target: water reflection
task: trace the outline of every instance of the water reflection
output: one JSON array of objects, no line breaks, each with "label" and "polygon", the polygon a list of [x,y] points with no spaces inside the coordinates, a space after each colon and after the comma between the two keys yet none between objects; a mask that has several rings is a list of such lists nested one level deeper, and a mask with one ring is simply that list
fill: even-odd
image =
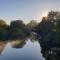
[{"label": "water reflection", "polygon": [[[38,42],[36,38],[35,40],[36,36],[32,36],[32,35],[29,37],[24,39],[20,39],[16,40],[17,39],[13,40],[5,41],[7,43],[2,42],[4,43],[0,42],[2,43],[0,46],[3,48],[2,44],[6,47],[1,51],[3,52],[4,52],[3,55],[0,56],[0,60],[44,60],[44,58],[43,58],[41,53],[40,50],[41,50]],[[5,44],[6,44],[6,45],[5,46]],[[3,51],[3,50],[4,50],[4,51]]]},{"label": "water reflection", "polygon": [[54,44],[54,42],[50,41],[52,42],[48,41],[38,40],[41,47],[41,52],[43,57],[45,57],[45,60],[60,60],[60,45],[58,44]]},{"label": "water reflection", "polygon": [[[15,38],[15,40],[5,41],[0,41],[0,53],[2,56],[0,56],[0,60],[60,60],[60,46],[57,42],[57,44],[54,42],[50,41],[40,40],[36,35],[32,35],[27,38],[25,39],[20,39],[16,40]],[[5,50],[5,53],[2,55],[2,54]],[[15,48],[16,48],[16,49],[15,50]]]},{"label": "water reflection", "polygon": [[[48,40],[46,39],[47,40],[41,39],[40,40],[40,36],[32,35],[34,36],[30,36],[32,37],[31,41],[34,41],[32,40],[37,41],[38,41],[40,45],[41,49],[42,56],[46,59],[44,60],[60,60],[60,45],[59,40],[54,38],[55,39],[50,40],[49,38]],[[53,37],[53,36],[52,35],[52,37]]]},{"label": "water reflection", "polygon": [[21,48],[26,44],[25,40],[14,40],[10,42],[10,43],[13,49],[14,48]]},{"label": "water reflection", "polygon": [[5,41],[0,41],[0,55],[4,53],[3,52],[6,46],[7,42]]}]

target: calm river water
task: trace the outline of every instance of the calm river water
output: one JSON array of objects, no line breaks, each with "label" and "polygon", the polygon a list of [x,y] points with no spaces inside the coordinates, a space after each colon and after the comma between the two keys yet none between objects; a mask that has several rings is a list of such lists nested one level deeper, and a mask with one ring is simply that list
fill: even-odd
[{"label": "calm river water", "polygon": [[1,41],[0,44],[0,60],[45,60],[42,55],[41,50],[41,49],[40,45],[38,41],[30,40],[32,39],[28,39],[26,40],[14,40],[6,42],[7,41]]}]

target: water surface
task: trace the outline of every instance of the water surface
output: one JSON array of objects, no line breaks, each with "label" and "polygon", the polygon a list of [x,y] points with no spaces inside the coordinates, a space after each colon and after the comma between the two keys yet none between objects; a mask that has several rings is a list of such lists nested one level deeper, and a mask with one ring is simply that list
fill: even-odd
[{"label": "water surface", "polygon": [[0,42],[0,60],[45,60],[42,55],[41,50],[41,49],[40,45],[38,41],[32,41],[29,39],[25,40],[14,40],[6,42],[4,41],[5,42]]}]

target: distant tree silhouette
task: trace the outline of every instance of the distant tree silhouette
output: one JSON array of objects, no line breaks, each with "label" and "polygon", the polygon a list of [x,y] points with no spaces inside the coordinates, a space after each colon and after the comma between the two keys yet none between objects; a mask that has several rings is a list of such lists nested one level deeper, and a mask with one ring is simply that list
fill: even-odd
[{"label": "distant tree silhouette", "polygon": [[60,38],[60,12],[56,11],[58,12],[54,11],[50,11],[47,16],[48,17],[43,17],[41,22],[40,22],[36,28],[36,32],[41,36],[44,41],[53,41],[55,43],[59,43],[60,44],[59,42]]},{"label": "distant tree silhouette", "polygon": [[37,20],[32,20],[26,25],[27,27],[30,31],[34,30],[34,28],[39,24],[35,21]]},{"label": "distant tree silhouette", "polygon": [[22,38],[29,34],[29,32],[28,32],[26,27],[24,23],[20,20],[15,20],[17,21],[12,21],[10,25],[10,37],[13,38]]},{"label": "distant tree silhouette", "polygon": [[6,23],[4,20],[0,19],[0,40],[2,40],[6,39],[7,31],[6,29],[8,25]]}]

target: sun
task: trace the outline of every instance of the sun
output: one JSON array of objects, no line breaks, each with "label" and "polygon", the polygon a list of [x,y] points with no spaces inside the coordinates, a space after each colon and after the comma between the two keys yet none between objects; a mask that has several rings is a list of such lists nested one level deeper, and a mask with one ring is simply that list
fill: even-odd
[{"label": "sun", "polygon": [[48,13],[49,12],[46,12],[42,13],[41,17],[47,17]]},{"label": "sun", "polygon": [[47,17],[47,13],[45,13],[44,16]]},{"label": "sun", "polygon": [[43,17],[47,17],[48,16],[48,12],[49,12],[47,9],[46,11],[42,11],[38,16],[37,22],[41,22],[41,21]]}]

